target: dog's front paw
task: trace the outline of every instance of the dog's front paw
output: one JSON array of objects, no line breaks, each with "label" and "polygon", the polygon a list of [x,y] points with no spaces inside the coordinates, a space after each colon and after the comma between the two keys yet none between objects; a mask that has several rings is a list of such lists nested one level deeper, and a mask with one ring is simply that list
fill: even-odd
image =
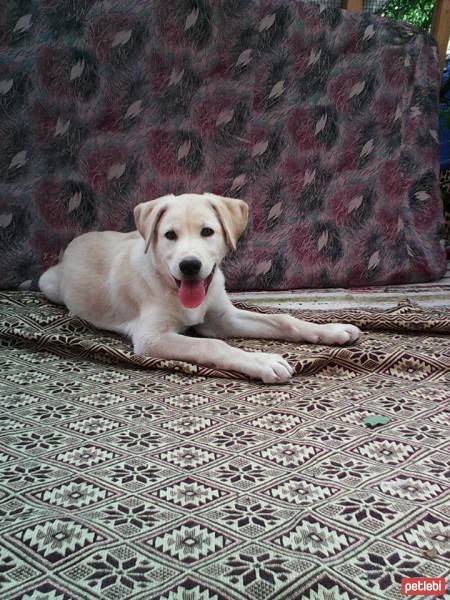
[{"label": "dog's front paw", "polygon": [[249,353],[248,362],[245,369],[246,373],[255,378],[260,379],[265,383],[283,383],[287,381],[292,377],[294,370],[291,366],[281,355],[265,353]]},{"label": "dog's front paw", "polygon": [[331,323],[333,324],[319,325],[315,333],[317,335],[317,339],[314,343],[330,345],[342,345],[354,342],[360,337],[361,332],[358,327],[350,324],[343,324]]}]

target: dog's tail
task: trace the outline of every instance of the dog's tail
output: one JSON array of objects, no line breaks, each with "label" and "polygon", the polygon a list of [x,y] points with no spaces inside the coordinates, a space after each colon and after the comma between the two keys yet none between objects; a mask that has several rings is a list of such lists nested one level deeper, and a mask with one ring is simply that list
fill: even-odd
[{"label": "dog's tail", "polygon": [[39,288],[49,300],[58,304],[63,304],[60,287],[60,272],[61,266],[59,263],[58,265],[51,267],[46,271],[42,274],[38,282]]}]

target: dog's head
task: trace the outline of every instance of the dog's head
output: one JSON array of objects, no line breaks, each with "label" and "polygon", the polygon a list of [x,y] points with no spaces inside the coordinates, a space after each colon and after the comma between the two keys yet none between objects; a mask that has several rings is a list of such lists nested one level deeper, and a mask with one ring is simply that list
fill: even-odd
[{"label": "dog's head", "polygon": [[222,197],[208,193],[201,195],[197,194],[169,195],[137,205],[134,210],[136,226],[145,243],[145,252],[150,251],[159,270],[169,284],[177,288],[180,301],[185,307],[192,308],[199,306],[205,297],[216,267],[224,257],[229,249],[235,249],[237,241],[246,227],[248,218],[248,206],[242,200]]}]

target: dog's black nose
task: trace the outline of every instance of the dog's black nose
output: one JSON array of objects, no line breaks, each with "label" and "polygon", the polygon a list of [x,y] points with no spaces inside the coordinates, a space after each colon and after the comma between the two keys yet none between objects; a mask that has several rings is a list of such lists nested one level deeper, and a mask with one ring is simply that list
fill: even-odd
[{"label": "dog's black nose", "polygon": [[200,260],[194,257],[188,257],[184,259],[179,263],[179,268],[182,273],[187,276],[194,276],[198,274],[202,266]]}]

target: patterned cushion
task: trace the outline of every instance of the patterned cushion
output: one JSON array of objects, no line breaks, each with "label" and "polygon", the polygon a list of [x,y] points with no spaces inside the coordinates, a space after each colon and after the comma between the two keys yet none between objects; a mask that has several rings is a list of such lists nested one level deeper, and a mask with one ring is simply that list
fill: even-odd
[{"label": "patterned cushion", "polygon": [[136,203],[168,192],[209,191],[247,199],[252,208],[250,226],[236,253],[225,264],[229,287],[236,290],[339,286],[425,281],[439,277],[445,270],[442,209],[438,188],[437,99],[437,53],[431,37],[410,27],[369,16],[288,0],[207,1],[173,0],[118,0],[73,2],[69,0],[3,1],[0,28],[0,129],[3,148],[0,157],[0,284],[4,287],[34,288],[41,270],[54,263],[70,239],[90,229],[132,230],[132,208]]}]

